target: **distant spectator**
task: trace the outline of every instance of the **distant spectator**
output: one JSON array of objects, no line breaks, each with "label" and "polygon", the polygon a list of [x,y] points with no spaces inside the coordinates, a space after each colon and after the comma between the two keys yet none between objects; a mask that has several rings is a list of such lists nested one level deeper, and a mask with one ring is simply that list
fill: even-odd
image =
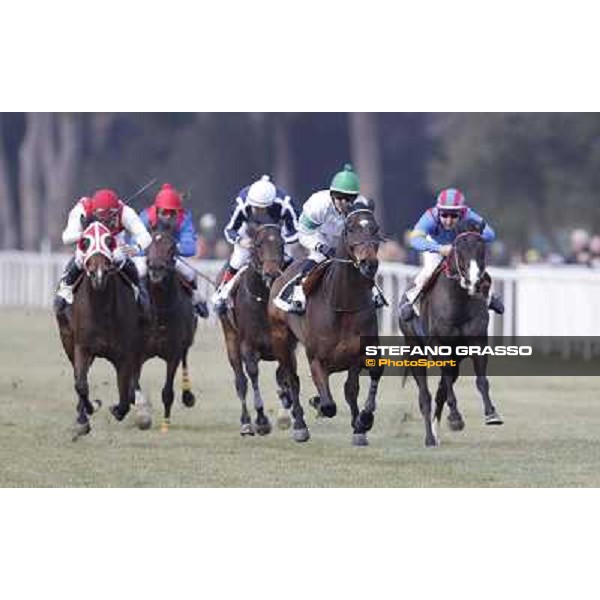
[{"label": "distant spectator", "polygon": [[228,242],[223,239],[219,239],[215,245],[215,258],[220,259],[228,259],[231,253],[231,247]]},{"label": "distant spectator", "polygon": [[217,239],[217,218],[211,213],[205,213],[199,220],[199,233],[197,245],[197,256],[200,258],[215,258],[215,247]]},{"label": "distant spectator", "polygon": [[590,265],[592,268],[599,269],[600,267],[600,235],[594,235],[591,239],[589,244],[590,260]]},{"label": "distant spectator", "polygon": [[575,229],[571,235],[571,252],[566,261],[568,264],[589,266],[591,260],[591,256],[589,248],[590,240],[590,235],[586,230],[580,229]]},{"label": "distant spectator", "polygon": [[398,242],[394,240],[389,240],[383,243],[382,243],[379,249],[378,256],[381,261],[392,261],[403,262],[406,257],[406,252]]}]

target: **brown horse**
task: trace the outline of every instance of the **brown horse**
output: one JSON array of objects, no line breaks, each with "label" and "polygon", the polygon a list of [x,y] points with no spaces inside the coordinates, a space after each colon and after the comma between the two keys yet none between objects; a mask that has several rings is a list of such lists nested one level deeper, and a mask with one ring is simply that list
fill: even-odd
[{"label": "brown horse", "polygon": [[[435,278],[421,302],[420,317],[405,321],[400,316],[399,325],[405,337],[407,346],[445,345],[454,348],[458,346],[486,346],[488,342],[487,330],[489,321],[488,302],[487,298],[491,281],[486,271],[486,245],[481,235],[485,224],[469,220],[461,220],[456,227],[457,235],[452,246],[452,252],[441,264]],[[425,445],[431,448],[439,444],[440,424],[444,403],[449,407],[448,423],[450,430],[457,431],[464,429],[465,423],[458,409],[454,386],[459,374],[459,367],[462,357],[453,355],[448,357],[457,361],[456,367],[442,367],[435,400],[436,408],[432,418],[432,400],[427,381],[427,369],[423,367],[409,367],[419,389],[419,404],[425,427]],[[503,421],[491,400],[487,375],[487,355],[474,355],[472,359],[476,376],[476,386],[481,395],[484,409],[484,421],[486,425],[502,425]]]},{"label": "brown horse", "polygon": [[64,314],[57,317],[62,344],[73,366],[75,386],[78,399],[74,440],[91,432],[91,427],[88,416],[93,414],[94,408],[99,408],[100,402],[96,400],[96,407],[89,400],[88,372],[96,356],[107,359],[116,368],[119,396],[119,403],[111,407],[110,411],[119,422],[126,416],[135,397],[135,385],[139,373],[142,343],[142,329],[141,314],[131,287],[121,275],[111,260],[115,243],[108,229],[97,221],[87,227],[80,242],[80,248],[84,253],[84,271],[75,294],[70,317]]},{"label": "brown horse", "polygon": [[[187,363],[187,357],[189,349],[193,343],[197,324],[196,316],[189,293],[175,270],[175,263],[177,256],[177,241],[167,230],[159,230],[152,233],[152,240],[146,251],[148,272],[148,288],[152,309],[152,318],[146,329],[144,344],[143,362],[157,356],[166,362],[166,377],[162,390],[162,398],[164,413],[161,430],[167,432],[170,425],[171,410],[174,399],[173,383],[178,366],[182,364],[182,401],[185,406],[192,407],[195,403],[195,398],[192,392]],[[139,391],[139,380],[136,387]]]},{"label": "brown horse", "polygon": [[304,419],[304,412],[299,399],[300,386],[295,355],[295,346],[298,340],[304,344],[313,379],[320,396],[314,403],[322,416],[332,418],[336,413],[336,405],[332,397],[328,382],[330,373],[348,371],[344,389],[346,400],[350,408],[354,445],[368,445],[367,433],[373,425],[378,383],[384,369],[374,368],[370,370],[371,383],[367,400],[362,411],[358,410],[359,376],[361,368],[360,336],[378,337],[378,323],[372,292],[378,267],[377,253],[381,237],[372,211],[360,208],[347,215],[335,258],[317,266],[308,277],[304,285],[307,298],[306,311],[303,316],[287,313],[276,307],[273,302],[280,290],[302,270],[302,263],[295,263],[272,287],[269,308],[273,347],[278,361],[284,390],[292,398],[293,437],[298,442],[308,441],[310,435]]},{"label": "brown horse", "polygon": [[[274,280],[281,275],[285,260],[284,243],[279,226],[274,224],[262,224],[248,230],[253,242],[249,264],[240,275],[230,294],[231,305],[228,311],[220,317],[230,363],[234,372],[236,391],[242,407],[240,432],[241,436],[258,434],[265,435],[270,433],[271,425],[264,411],[264,405],[259,386],[259,373],[258,364],[260,360],[273,361],[275,357],[271,343],[270,328],[267,311],[270,289]],[[250,378],[253,390],[256,420],[253,428],[246,402],[247,386],[247,374]],[[279,369],[276,375],[279,381],[281,374]],[[280,389],[280,398],[285,401],[282,397],[283,393]]]}]

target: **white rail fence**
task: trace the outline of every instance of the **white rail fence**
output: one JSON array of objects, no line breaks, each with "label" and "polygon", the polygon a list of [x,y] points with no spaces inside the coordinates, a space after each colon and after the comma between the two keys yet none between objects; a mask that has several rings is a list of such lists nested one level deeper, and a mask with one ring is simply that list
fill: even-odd
[{"label": "white rail fence", "polygon": [[[600,336],[600,273],[577,267],[524,267],[516,269],[490,268],[495,290],[502,295],[506,308],[504,316],[493,315],[490,324],[490,335],[517,336]],[[43,254],[20,252],[0,252],[0,307],[47,308],[51,306],[54,291],[69,254]],[[380,265],[379,282],[390,305],[381,312],[381,334],[393,335],[398,332],[398,304],[402,294],[417,271],[416,267],[395,263],[384,263]],[[190,261],[205,275],[215,280],[224,262],[213,260]],[[207,280],[199,279],[199,287],[209,297],[214,289]],[[199,321],[203,326],[212,326],[217,322],[213,316],[207,321]]]}]

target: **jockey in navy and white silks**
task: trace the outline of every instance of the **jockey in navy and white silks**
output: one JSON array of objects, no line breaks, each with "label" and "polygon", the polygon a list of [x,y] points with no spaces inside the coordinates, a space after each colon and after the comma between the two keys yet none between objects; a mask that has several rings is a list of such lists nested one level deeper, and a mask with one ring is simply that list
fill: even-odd
[{"label": "jockey in navy and white silks", "polygon": [[[240,190],[236,199],[234,209],[230,219],[224,230],[224,235],[227,241],[234,246],[233,251],[213,299],[215,311],[220,314],[225,310],[227,297],[233,285],[235,275],[249,262],[252,243],[247,230],[249,223],[254,221],[258,223],[264,222],[275,223],[281,226],[283,239],[287,246],[298,242],[298,222],[291,196],[273,184],[268,175],[263,175],[261,179]],[[287,258],[286,262],[291,262],[291,258]]]},{"label": "jockey in navy and white silks", "polygon": [[[152,231],[160,225],[167,229],[176,240],[178,255],[175,259],[175,269],[189,285],[192,291],[192,302],[198,315],[203,318],[208,318],[208,308],[197,287],[196,272],[193,268],[181,260],[180,257],[191,257],[196,255],[197,234],[193,222],[191,211],[184,209],[181,194],[169,184],[165,183],[158,192],[153,204],[142,211],[140,217],[145,226]],[[133,258],[141,275],[145,276],[147,270],[146,257],[141,255]]]},{"label": "jockey in navy and white silks", "polygon": [[[107,226],[118,245],[113,254],[113,260],[135,286],[139,292],[139,301],[145,311],[148,307],[147,297],[139,284],[140,274],[129,257],[139,252],[143,252],[150,243],[151,237],[135,210],[121,201],[113,190],[102,189],[95,192],[94,196],[81,198],[69,213],[67,225],[62,235],[63,244],[68,245],[77,244],[88,224],[93,220],[97,220]],[[83,254],[80,248],[76,245],[75,256],[67,264],[61,280],[55,301],[55,309],[60,312],[73,302],[73,286],[83,271]],[[128,246],[125,242],[125,235],[131,236],[134,246]]]},{"label": "jockey in navy and white silks", "polygon": [[[425,212],[417,222],[410,234],[410,246],[415,250],[423,253],[423,267],[416,277],[412,288],[406,292],[407,302],[401,306],[401,315],[404,320],[410,320],[418,309],[415,303],[421,291],[445,256],[450,254],[456,235],[456,227],[460,219],[468,219],[480,224],[484,221],[482,217],[472,209],[467,206],[464,194],[456,188],[449,188],[441,191],[437,198],[436,205]],[[490,243],[495,240],[495,232],[486,221],[485,226],[481,234],[485,242]],[[501,314],[503,307],[500,299],[494,295],[490,296],[490,308]]]},{"label": "jockey in navy and white silks", "polygon": [[[309,254],[298,277],[290,281],[281,291],[274,303],[277,307],[287,312],[302,314],[305,308],[305,298],[302,286],[299,282],[310,272],[315,265],[333,257],[339,240],[343,232],[346,216],[355,209],[364,208],[371,209],[373,205],[371,201],[360,194],[360,182],[351,165],[347,164],[342,171],[338,172],[333,178],[329,189],[316,192],[305,202],[299,221],[299,243],[308,250]],[[383,306],[386,302],[375,287],[374,298],[377,307]]]}]

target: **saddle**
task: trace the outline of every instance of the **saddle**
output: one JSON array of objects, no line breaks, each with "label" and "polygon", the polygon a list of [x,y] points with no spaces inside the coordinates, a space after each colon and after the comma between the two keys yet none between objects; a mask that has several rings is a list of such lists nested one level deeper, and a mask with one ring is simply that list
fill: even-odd
[{"label": "saddle", "polygon": [[329,266],[332,262],[332,260],[327,260],[321,263],[320,263],[313,268],[308,275],[302,285],[304,293],[307,298],[316,290],[320,283]]}]

